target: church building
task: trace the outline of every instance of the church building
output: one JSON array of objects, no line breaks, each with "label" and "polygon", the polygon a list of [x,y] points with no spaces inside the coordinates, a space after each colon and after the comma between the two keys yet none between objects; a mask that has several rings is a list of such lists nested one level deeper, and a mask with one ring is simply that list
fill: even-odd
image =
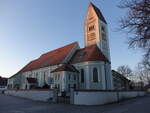
[{"label": "church building", "polygon": [[41,55],[40,57],[30,62],[17,73],[9,78],[8,83],[8,88],[25,89],[30,89],[40,87],[48,86],[53,89],[53,88],[57,88],[60,92],[70,92],[71,87],[72,88],[82,90],[86,89],[91,90],[109,90],[113,89],[113,85],[111,69],[111,64],[108,33],[108,28],[107,23],[104,17],[101,12],[96,6],[91,3],[90,2],[88,9],[87,14],[85,18],[84,29],[84,38],[85,46],[84,48],[80,48],[79,44],[76,42],[71,43],[63,47],[53,50]]}]

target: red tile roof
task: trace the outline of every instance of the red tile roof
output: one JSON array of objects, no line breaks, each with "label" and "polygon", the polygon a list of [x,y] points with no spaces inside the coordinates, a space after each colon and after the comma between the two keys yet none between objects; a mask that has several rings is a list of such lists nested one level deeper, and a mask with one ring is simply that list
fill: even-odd
[{"label": "red tile roof", "polygon": [[79,72],[73,65],[67,64],[65,64],[61,66],[50,72],[52,73],[56,72],[65,71],[75,72],[79,73]]},{"label": "red tile roof", "polygon": [[37,79],[35,78],[28,77],[26,78],[28,82],[29,83],[37,83]]},{"label": "red tile roof", "polygon": [[[63,47],[59,48],[49,52],[42,55],[37,59],[32,61],[29,63],[16,74],[14,76],[20,73],[33,70],[36,69],[42,68],[45,67],[59,64],[63,64],[65,62],[63,62],[66,57],[71,51],[76,44],[77,46],[77,42],[73,42],[75,43],[72,43]],[[109,62],[109,60],[105,57],[101,51],[96,45],[92,45],[92,46],[87,47],[80,49],[79,49],[75,52],[73,56],[69,62],[69,64],[73,64],[81,62],[90,61],[104,61]],[[74,70],[70,65],[68,69],[68,65],[63,65],[63,66],[56,69],[55,71],[66,70],[70,71]]]},{"label": "red tile roof", "polygon": [[58,64],[63,63],[64,60],[69,53],[72,49],[77,43],[78,42],[73,42],[75,43],[72,43],[63,47],[56,49],[52,51],[50,51],[42,55],[37,59],[32,61],[29,63],[16,74],[23,72],[30,71],[36,69],[45,67]]},{"label": "red tile roof", "polygon": [[100,49],[95,45],[93,45],[77,50],[75,54],[71,59],[69,63],[73,64],[87,61],[105,61],[110,63],[108,59],[104,56]]}]

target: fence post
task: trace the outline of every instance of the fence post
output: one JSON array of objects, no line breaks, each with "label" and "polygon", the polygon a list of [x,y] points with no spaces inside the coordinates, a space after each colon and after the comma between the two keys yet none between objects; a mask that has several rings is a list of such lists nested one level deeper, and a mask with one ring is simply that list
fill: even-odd
[{"label": "fence post", "polygon": [[119,91],[116,91],[117,95],[117,102],[121,101],[120,100],[120,95]]},{"label": "fence post", "polygon": [[53,102],[56,103],[57,103],[58,95],[58,91],[59,90],[55,89],[53,91]]},{"label": "fence post", "polygon": [[74,104],[74,90],[75,89],[71,88],[70,93],[70,104]]}]

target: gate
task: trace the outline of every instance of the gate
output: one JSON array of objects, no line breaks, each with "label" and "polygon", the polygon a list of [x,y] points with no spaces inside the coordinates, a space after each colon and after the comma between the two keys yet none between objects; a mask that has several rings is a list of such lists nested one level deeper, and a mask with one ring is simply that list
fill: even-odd
[{"label": "gate", "polygon": [[57,93],[57,103],[59,103],[70,104],[70,96],[67,95],[66,92],[59,92],[61,93]]}]

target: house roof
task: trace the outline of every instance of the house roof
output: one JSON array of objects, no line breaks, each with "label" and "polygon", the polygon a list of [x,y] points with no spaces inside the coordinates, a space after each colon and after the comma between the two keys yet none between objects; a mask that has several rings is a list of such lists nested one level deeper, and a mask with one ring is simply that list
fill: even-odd
[{"label": "house roof", "polygon": [[114,70],[112,70],[112,75],[115,77],[116,76],[124,80],[129,81],[131,81],[118,72]]},{"label": "house roof", "polygon": [[89,4],[92,5],[96,13],[100,20],[102,20],[106,25],[107,23],[103,15],[99,9],[100,8],[98,8],[92,3]]},{"label": "house roof", "polygon": [[70,64],[81,63],[79,62],[94,61],[105,61],[111,63],[109,61],[104,55],[99,48],[95,45],[92,45],[78,50],[76,52],[73,56],[69,62]]},{"label": "house roof", "polygon": [[50,72],[52,73],[56,72],[65,71],[75,72],[79,73],[79,72],[73,65],[67,64],[65,64],[61,66]]},{"label": "house roof", "polygon": [[37,59],[32,61],[29,63],[16,74],[18,74],[23,72],[30,71],[36,69],[45,67],[49,66],[63,63],[63,62],[66,57],[77,43],[78,42],[74,42],[74,43],[69,44],[63,47],[50,51],[42,55]]},{"label": "house roof", "polygon": [[7,86],[7,83],[8,79],[6,78],[2,78],[0,75],[0,86]]},{"label": "house roof", "polygon": [[[54,65],[60,64],[64,64],[64,60],[71,51],[73,48],[73,47],[77,45],[77,42],[73,42],[75,43],[72,43],[63,47],[56,49],[52,51],[50,51],[42,55],[37,59],[32,61],[29,63],[17,73],[14,75],[10,77],[10,78],[18,74],[23,72],[30,71],[41,68]],[[76,50],[76,51],[71,59],[68,63],[69,64],[73,64],[81,62],[92,61],[105,61],[110,63],[108,59],[104,56],[100,49],[95,45],[93,45],[80,49]],[[73,66],[69,65],[64,65],[54,70],[57,71],[61,71],[61,70],[77,72],[77,71]]]},{"label": "house roof", "polygon": [[28,77],[26,78],[28,82],[29,83],[37,83],[37,79],[35,78]]}]

